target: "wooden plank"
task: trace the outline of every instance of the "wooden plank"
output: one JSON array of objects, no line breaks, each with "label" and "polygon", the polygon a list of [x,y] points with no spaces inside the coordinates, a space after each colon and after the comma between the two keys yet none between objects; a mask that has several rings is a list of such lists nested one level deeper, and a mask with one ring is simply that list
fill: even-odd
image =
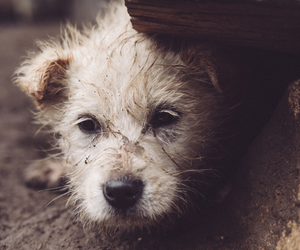
[{"label": "wooden plank", "polygon": [[300,7],[298,4],[288,5],[273,4],[261,2],[213,2],[199,1],[195,2],[187,1],[168,1],[162,0],[158,1],[148,0],[125,0],[128,11],[132,18],[133,27],[139,32],[152,33],[159,33],[184,36],[200,39],[216,41],[228,44],[247,46],[287,52],[300,53]]}]

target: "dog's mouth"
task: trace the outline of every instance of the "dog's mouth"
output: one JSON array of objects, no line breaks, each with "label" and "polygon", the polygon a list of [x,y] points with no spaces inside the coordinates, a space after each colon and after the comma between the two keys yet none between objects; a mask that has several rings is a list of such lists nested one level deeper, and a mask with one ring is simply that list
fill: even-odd
[{"label": "dog's mouth", "polygon": [[139,206],[133,206],[131,207],[126,209],[120,208],[111,207],[110,211],[109,209],[110,216],[111,216],[117,219],[122,219],[127,221],[140,219],[145,219],[145,216],[142,216],[143,213],[141,211],[138,207]]}]

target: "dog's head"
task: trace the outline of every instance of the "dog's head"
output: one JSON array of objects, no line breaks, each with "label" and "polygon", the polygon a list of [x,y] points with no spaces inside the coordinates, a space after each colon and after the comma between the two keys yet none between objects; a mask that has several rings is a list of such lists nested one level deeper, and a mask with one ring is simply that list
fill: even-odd
[{"label": "dog's head", "polygon": [[126,31],[115,36],[101,35],[102,30],[93,30],[89,35],[82,35],[71,28],[61,44],[55,43],[46,43],[40,44],[41,51],[31,56],[17,72],[17,84],[33,98],[39,110],[39,120],[44,125],[50,125],[59,136],[58,143],[64,157],[72,172],[69,185],[72,192],[71,200],[76,204],[78,213],[84,220],[98,224],[107,229],[126,231],[144,227],[165,226],[158,224],[166,218],[181,217],[197,203],[195,197],[206,200],[206,192],[210,187],[209,177],[218,175],[218,171],[211,163],[215,153],[220,150],[219,139],[222,125],[230,110],[224,105],[216,72],[211,59],[209,51],[200,46],[183,48],[178,53],[159,45],[152,39],[140,34],[127,27]]}]

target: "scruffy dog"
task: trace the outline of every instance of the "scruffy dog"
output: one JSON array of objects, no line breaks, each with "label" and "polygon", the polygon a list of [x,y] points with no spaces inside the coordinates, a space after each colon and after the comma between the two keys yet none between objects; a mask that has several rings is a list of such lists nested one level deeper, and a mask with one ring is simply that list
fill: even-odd
[{"label": "scruffy dog", "polygon": [[70,26],[64,31],[61,42],[53,40],[39,43],[40,52],[30,54],[28,58],[17,71],[15,80],[18,86],[34,100],[38,109],[37,120],[45,127],[50,127],[55,136],[62,160],[56,156],[44,162],[38,163],[27,174],[27,178],[45,182],[49,187],[57,184],[62,174],[67,172],[70,198],[80,219],[85,222],[94,224],[108,231],[126,232],[139,229],[157,227],[161,228],[172,224],[178,218],[186,215],[199,206],[199,201],[206,201],[221,186],[222,172],[227,162],[220,160],[226,153],[228,137],[226,125],[232,113],[233,105],[228,102],[218,78],[211,53],[204,45],[182,46],[167,45],[143,34],[139,34],[132,28],[127,11],[123,4],[113,2],[109,7],[104,18],[99,18],[95,27],[80,32]]}]

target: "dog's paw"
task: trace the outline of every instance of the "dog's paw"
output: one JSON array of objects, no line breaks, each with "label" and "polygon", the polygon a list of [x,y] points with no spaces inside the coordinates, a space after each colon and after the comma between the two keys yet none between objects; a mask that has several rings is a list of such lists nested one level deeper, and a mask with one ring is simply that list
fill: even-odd
[{"label": "dog's paw", "polygon": [[25,182],[28,187],[35,188],[53,188],[62,186],[66,183],[67,179],[66,176],[66,168],[64,164],[60,161],[50,160],[43,160],[45,161],[40,161],[32,163],[24,172],[24,174]]}]

